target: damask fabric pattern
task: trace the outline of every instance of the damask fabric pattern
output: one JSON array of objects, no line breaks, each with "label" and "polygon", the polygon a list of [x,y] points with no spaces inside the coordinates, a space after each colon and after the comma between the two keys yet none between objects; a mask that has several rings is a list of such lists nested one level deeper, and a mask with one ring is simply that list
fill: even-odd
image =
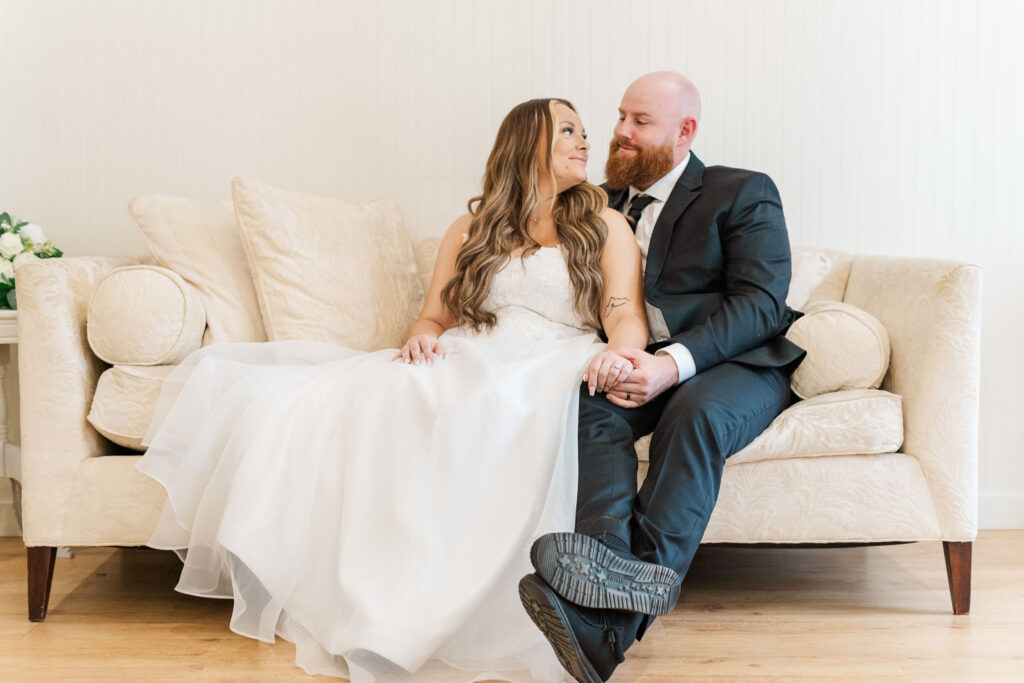
[{"label": "damask fabric pattern", "polygon": [[116,268],[134,263],[133,259],[110,257],[65,257],[26,265],[18,270],[19,324],[19,363],[22,428],[22,450],[24,542],[28,546],[57,546],[81,541],[65,533],[66,521],[79,512],[70,506],[70,495],[78,466],[83,460],[106,452],[110,444],[85,420],[99,375],[107,367],[92,352],[87,343],[86,322],[90,296],[98,281]]},{"label": "damask fabric pattern", "polygon": [[339,200],[284,190],[236,177],[231,186],[243,242],[268,337],[274,341],[306,339],[337,344],[351,349],[366,350],[400,347],[411,324],[415,321],[423,293],[411,242],[402,225],[400,210],[395,204],[383,200],[354,205]]},{"label": "damask fabric pattern", "polygon": [[103,373],[99,379],[88,417],[89,423],[99,432],[116,444],[138,451],[145,450],[142,441],[150,425],[163,383],[176,366],[172,365],[144,366],[115,365]]},{"label": "damask fabric pattern", "polygon": [[166,496],[161,486],[138,471],[135,466],[141,455],[106,455],[82,459],[68,475],[70,487],[67,493],[67,514],[62,521],[61,536],[69,542],[46,542],[39,545],[114,545],[137,546],[144,545],[159,518]]},{"label": "damask fabric pattern", "polygon": [[950,261],[873,256],[856,256],[853,261],[845,301],[873,314],[888,330],[891,346],[891,366],[881,388],[904,396],[904,451],[918,457],[936,503],[935,508],[944,540],[973,540],[977,532],[977,471],[979,410],[981,269],[977,266]]},{"label": "damask fabric pattern", "polygon": [[[899,396],[881,390],[854,390],[826,394],[798,402],[781,413],[762,434],[740,451],[726,460],[726,467],[753,462],[794,458],[893,453],[899,449],[903,438],[902,401]],[[637,441],[636,448],[640,461],[647,461],[650,435]]]},{"label": "damask fabric pattern", "polygon": [[178,274],[197,291],[206,311],[208,325],[203,340],[203,345],[222,342],[259,342],[267,339],[260,314],[255,289],[249,271],[233,206],[230,201],[212,202],[162,195],[148,195],[135,198],[129,204],[130,214],[158,263]]},{"label": "damask fabric pattern", "polygon": [[177,363],[200,346],[206,325],[205,309],[196,291],[174,272],[158,266],[137,265],[117,269],[102,279],[93,291],[88,308],[87,332],[89,344],[96,356],[111,364],[132,365],[156,365]]},{"label": "damask fabric pattern", "polygon": [[725,468],[720,496],[703,538],[703,542],[782,543],[814,543],[919,540],[944,538],[936,520],[931,490],[917,458],[910,454],[892,454],[836,456],[825,458],[799,458],[743,464]]},{"label": "damask fabric pattern", "polygon": [[838,302],[819,302],[806,307],[805,315],[792,324],[786,334],[788,339],[807,351],[807,355],[794,372],[791,379],[792,390],[798,397],[807,398],[835,391],[878,388],[888,369],[890,354],[888,335],[882,324],[868,313],[846,303]]}]

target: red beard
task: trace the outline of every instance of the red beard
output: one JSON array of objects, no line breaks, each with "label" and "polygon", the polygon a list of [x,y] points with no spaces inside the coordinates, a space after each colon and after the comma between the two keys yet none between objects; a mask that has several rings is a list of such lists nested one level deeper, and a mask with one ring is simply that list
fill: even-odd
[{"label": "red beard", "polygon": [[632,187],[646,189],[674,168],[674,149],[670,144],[657,147],[629,147],[637,153],[632,157],[625,157],[619,153],[620,144],[617,138],[613,138],[610,144],[609,154],[605,168],[606,184],[610,189],[623,190]]}]

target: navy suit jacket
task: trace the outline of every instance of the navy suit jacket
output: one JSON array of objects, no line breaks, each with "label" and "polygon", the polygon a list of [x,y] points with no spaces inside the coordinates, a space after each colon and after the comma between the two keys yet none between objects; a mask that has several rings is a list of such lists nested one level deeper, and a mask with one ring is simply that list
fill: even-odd
[{"label": "navy suit jacket", "polygon": [[[652,233],[644,277],[645,298],[662,311],[671,337],[668,341],[651,346],[651,351],[673,342],[684,344],[693,356],[697,373],[727,361],[793,371],[806,352],[783,336],[791,323],[801,315],[785,304],[791,277],[791,258],[789,240],[778,190],[766,174],[720,166],[706,167],[693,153],[661,212]],[[628,198],[628,190],[608,190],[610,207],[622,211]]]}]

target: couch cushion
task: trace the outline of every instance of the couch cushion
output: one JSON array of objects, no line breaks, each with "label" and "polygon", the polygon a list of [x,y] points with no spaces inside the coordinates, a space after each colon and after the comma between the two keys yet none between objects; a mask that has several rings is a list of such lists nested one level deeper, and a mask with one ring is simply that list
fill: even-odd
[{"label": "couch cushion", "polygon": [[128,204],[131,216],[158,263],[177,273],[197,291],[206,311],[208,325],[202,344],[224,342],[254,342],[267,340],[259,310],[256,294],[242,245],[237,222],[231,202],[194,201],[186,198],[158,195],[136,197]]},{"label": "couch cushion", "polygon": [[237,177],[232,184],[235,208],[266,331],[270,340],[313,339],[364,351],[400,346],[416,317],[422,292],[411,241],[402,225],[400,210],[393,202],[373,201],[356,205],[333,199],[283,190]]},{"label": "couch cushion", "polygon": [[792,253],[792,276],[786,300],[786,304],[795,310],[803,310],[811,296],[825,280],[832,268],[831,258],[824,251],[808,248],[793,248]]},{"label": "couch cushion", "polygon": [[[727,466],[766,460],[847,455],[867,455],[897,452],[903,441],[902,401],[900,396],[879,390],[854,390],[825,394],[795,403],[777,417],[764,432],[746,447],[727,460]],[[649,435],[636,442],[636,450],[641,460],[648,460]]]},{"label": "couch cushion", "polygon": [[426,238],[419,241],[414,244],[414,251],[417,269],[424,295],[426,294],[429,289],[432,280],[434,268],[441,241],[439,238]]},{"label": "couch cushion", "polygon": [[830,260],[830,268],[826,277],[812,292],[805,306],[823,301],[843,301],[848,283],[852,266],[853,256],[846,252],[825,249],[820,251]]},{"label": "couch cushion", "polygon": [[807,351],[807,355],[791,376],[792,391],[802,398],[809,398],[821,394],[842,390],[878,388],[888,369],[890,349],[887,331],[875,317],[853,305],[837,302],[822,302],[808,306],[803,317],[792,324],[786,334],[787,338]]},{"label": "couch cushion", "polygon": [[180,276],[169,270],[158,266],[139,265],[115,269],[98,282],[91,295],[87,315],[87,336],[90,347],[98,358],[115,365],[157,365],[177,363],[190,353],[199,348],[206,325],[204,307],[197,294]]},{"label": "couch cushion", "polygon": [[718,499],[702,540],[707,543],[720,542],[749,543],[823,543],[938,540],[945,538],[937,520],[933,500],[935,493],[926,479],[919,460],[914,454],[892,453],[888,454],[786,459],[743,464],[725,468]]},{"label": "couch cushion", "polygon": [[103,372],[99,379],[87,419],[98,432],[115,443],[128,448],[143,451],[142,441],[150,425],[164,380],[176,366],[172,365],[148,366],[132,366],[116,365]]}]

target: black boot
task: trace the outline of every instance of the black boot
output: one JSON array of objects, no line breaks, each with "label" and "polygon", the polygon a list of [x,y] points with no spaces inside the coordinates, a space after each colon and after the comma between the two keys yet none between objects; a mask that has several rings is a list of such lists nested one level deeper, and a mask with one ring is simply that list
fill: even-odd
[{"label": "black boot", "polygon": [[535,573],[524,577],[519,584],[520,598],[528,614],[550,643],[563,667],[580,683],[602,683],[610,678],[614,670],[624,659],[626,650],[635,640],[638,626],[644,617],[640,614],[590,609],[567,602],[558,595]]},{"label": "black boot", "polygon": [[593,538],[583,534],[562,532],[546,534],[538,539],[531,549],[531,560],[540,577],[565,600],[584,607],[599,609],[614,609],[651,615],[664,615],[673,609],[679,597],[681,581],[677,573],[667,567],[621,556]]}]

